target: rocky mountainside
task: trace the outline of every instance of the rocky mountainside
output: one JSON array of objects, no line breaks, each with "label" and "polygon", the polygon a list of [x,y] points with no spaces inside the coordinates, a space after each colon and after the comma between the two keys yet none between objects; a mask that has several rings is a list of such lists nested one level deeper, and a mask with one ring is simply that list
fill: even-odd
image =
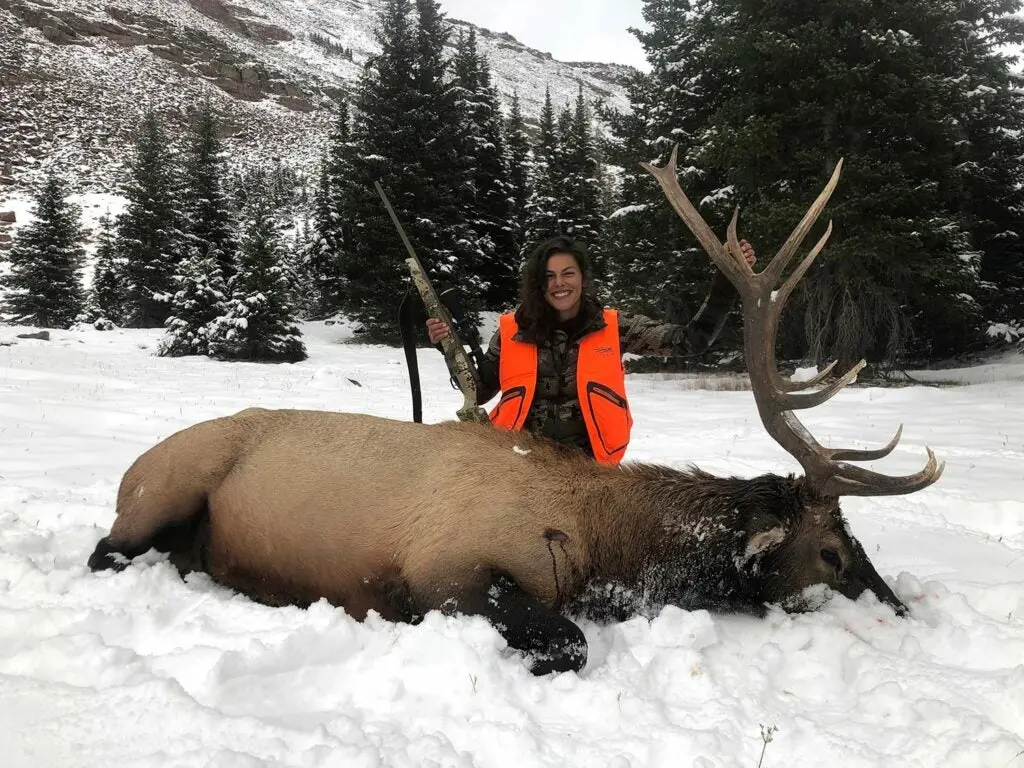
[{"label": "rocky mountainside", "polygon": [[[196,104],[209,97],[220,117],[231,162],[280,159],[311,170],[321,153],[329,123],[329,107],[354,89],[365,62],[376,52],[373,29],[381,0],[11,0],[0,0],[0,181],[12,193],[33,189],[47,171],[55,170],[70,181],[75,192],[108,191],[128,155],[126,149],[139,116],[154,108],[173,126],[183,127]],[[538,116],[547,84],[557,105],[573,100],[581,82],[587,94],[626,109],[622,80],[629,68],[612,64],[559,62],[505,34],[476,28],[481,50],[490,60],[502,97],[518,92],[527,119]],[[470,25],[453,20],[456,29]]]}]

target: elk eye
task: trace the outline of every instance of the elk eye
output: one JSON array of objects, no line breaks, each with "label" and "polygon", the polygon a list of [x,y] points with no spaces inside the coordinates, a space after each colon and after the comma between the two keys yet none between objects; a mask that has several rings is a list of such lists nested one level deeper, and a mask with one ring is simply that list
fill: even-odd
[{"label": "elk eye", "polygon": [[822,548],[820,551],[820,555],[823,561],[838,573],[841,569],[842,565],[842,560],[839,554],[836,550],[828,548]]}]

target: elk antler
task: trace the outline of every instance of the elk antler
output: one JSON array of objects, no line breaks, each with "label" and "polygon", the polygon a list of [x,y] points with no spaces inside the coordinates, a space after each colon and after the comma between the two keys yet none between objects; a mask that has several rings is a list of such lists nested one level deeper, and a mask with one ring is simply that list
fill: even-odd
[{"label": "elk antler", "polygon": [[794,415],[793,410],[814,407],[828,400],[853,380],[866,363],[862,360],[825,388],[812,393],[793,394],[823,383],[837,363],[832,363],[811,380],[801,383],[784,379],[777,370],[775,347],[780,315],[785,302],[827,242],[832,230],[831,222],[818,242],[776,292],[775,288],[795,253],[827,203],[839,180],[842,164],[840,158],[828,183],[767,267],[756,274],[742,257],[737,235],[738,207],[729,223],[726,246],[722,244],[680,188],[676,171],[677,145],[665,166],[660,168],[647,163],[640,165],[656,178],[672,206],[699,241],[712,260],[727,276],[741,296],[744,327],[744,354],[754,397],[762,422],[772,438],[800,462],[813,488],[824,494],[870,496],[907,494],[936,482],[943,470],[929,447],[927,465],[919,472],[904,476],[889,476],[845,463],[845,460],[865,461],[884,457],[894,449],[902,435],[902,424],[888,445],[876,450],[834,449],[821,446]]}]

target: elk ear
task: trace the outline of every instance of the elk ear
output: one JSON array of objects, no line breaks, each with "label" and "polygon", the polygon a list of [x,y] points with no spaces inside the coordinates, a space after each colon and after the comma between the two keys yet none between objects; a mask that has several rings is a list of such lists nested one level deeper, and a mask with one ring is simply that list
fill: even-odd
[{"label": "elk ear", "polygon": [[745,552],[747,558],[753,557],[783,542],[786,536],[786,529],[782,522],[773,515],[758,515],[748,529],[750,533]]}]

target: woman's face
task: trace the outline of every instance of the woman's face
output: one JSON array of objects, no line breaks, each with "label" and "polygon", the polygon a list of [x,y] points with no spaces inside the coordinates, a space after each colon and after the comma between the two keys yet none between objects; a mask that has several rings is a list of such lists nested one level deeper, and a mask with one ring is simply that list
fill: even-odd
[{"label": "woman's face", "polygon": [[560,320],[567,320],[575,317],[581,306],[583,295],[583,275],[578,263],[572,254],[557,251],[548,258],[546,266],[546,284],[545,297],[547,301],[558,313]]}]

